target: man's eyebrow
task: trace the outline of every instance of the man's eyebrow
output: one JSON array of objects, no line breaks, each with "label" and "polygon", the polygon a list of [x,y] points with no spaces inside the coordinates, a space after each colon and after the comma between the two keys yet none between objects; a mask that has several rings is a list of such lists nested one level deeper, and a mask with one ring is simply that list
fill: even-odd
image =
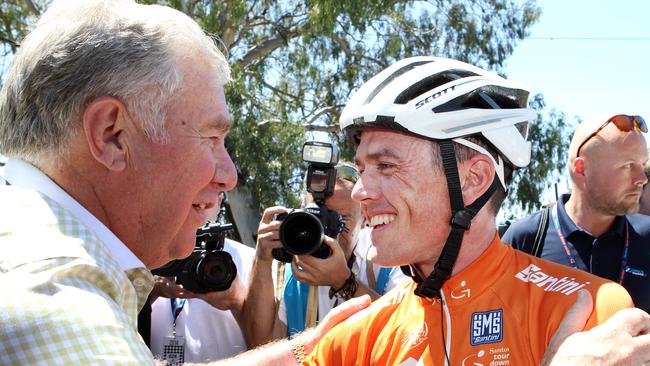
[{"label": "man's eyebrow", "polygon": [[[368,161],[375,161],[379,160],[383,158],[388,158],[392,159],[401,160],[401,159],[395,151],[391,149],[385,148],[382,149],[376,152],[370,153],[365,156],[367,162]],[[358,157],[355,157],[355,163],[356,165],[360,165],[361,161]]]},{"label": "man's eyebrow", "polygon": [[204,127],[205,130],[212,130],[220,132],[225,132],[229,131],[232,127],[233,123],[231,118],[219,118],[221,119],[212,120],[206,123]]}]

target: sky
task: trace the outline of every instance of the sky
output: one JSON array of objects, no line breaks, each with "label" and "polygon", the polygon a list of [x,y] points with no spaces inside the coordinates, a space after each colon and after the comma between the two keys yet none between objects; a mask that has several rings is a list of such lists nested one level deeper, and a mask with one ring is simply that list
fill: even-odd
[{"label": "sky", "polygon": [[650,0],[537,0],[542,12],[541,17],[531,29],[530,36],[518,45],[513,54],[507,61],[505,70],[509,79],[521,82],[544,95],[547,106],[563,112],[569,117],[578,116],[584,118],[593,113],[601,111],[640,115],[650,122],[650,28],[649,24]]},{"label": "sky", "polygon": [[[569,120],[577,124],[576,117],[583,119],[593,113],[606,112],[642,115],[650,124],[650,28],[649,24],[650,0],[537,0],[542,12],[540,19],[531,29],[530,35],[516,47],[514,53],[507,59],[505,71],[509,79],[523,83],[535,93],[543,93],[547,107],[566,113]],[[568,191],[567,177],[563,177],[557,182],[559,194]],[[556,199],[552,185],[543,196],[544,203]],[[646,140],[650,143],[646,133]]]}]

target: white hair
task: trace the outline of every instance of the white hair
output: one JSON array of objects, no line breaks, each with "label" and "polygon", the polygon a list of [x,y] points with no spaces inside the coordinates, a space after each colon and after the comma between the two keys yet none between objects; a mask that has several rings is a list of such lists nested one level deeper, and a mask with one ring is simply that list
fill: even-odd
[{"label": "white hair", "polygon": [[203,32],[197,23],[183,13],[167,7],[155,5],[143,5],[127,0],[55,0],[22,43],[0,94],[0,153],[10,157],[17,157],[37,164],[45,158],[64,154],[69,140],[80,127],[83,110],[88,103],[101,96],[112,96],[121,100],[135,117],[141,121],[143,129],[150,140],[165,141],[167,136],[164,124],[168,102],[182,82],[181,61],[198,57],[205,59],[212,66],[219,83],[224,84],[230,80],[230,70],[225,57],[212,39]]}]

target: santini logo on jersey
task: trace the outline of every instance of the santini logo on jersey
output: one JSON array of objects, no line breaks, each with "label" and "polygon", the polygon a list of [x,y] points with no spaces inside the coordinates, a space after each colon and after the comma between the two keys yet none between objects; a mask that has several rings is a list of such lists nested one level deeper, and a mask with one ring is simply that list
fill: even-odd
[{"label": "santini logo on jersey", "polygon": [[516,278],[526,283],[532,283],[548,292],[559,292],[566,295],[569,295],[591,283],[590,282],[580,283],[575,281],[575,278],[570,278],[566,277],[558,278],[553,277],[543,272],[540,268],[533,264],[532,264],[515,275]]}]

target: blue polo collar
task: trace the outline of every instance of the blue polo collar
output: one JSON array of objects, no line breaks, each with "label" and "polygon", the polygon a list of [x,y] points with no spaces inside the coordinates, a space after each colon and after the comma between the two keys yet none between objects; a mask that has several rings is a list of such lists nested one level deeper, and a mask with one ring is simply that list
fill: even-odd
[{"label": "blue polo collar", "polygon": [[[593,235],[584,229],[576,225],[566,212],[565,208],[565,204],[568,200],[571,194],[567,193],[560,196],[557,202],[557,210],[559,223],[562,234],[568,239],[576,232],[581,232],[593,237]],[[627,221],[626,216],[617,216],[613,224],[612,228],[600,236],[615,234],[622,238],[625,234],[625,225]]]}]

